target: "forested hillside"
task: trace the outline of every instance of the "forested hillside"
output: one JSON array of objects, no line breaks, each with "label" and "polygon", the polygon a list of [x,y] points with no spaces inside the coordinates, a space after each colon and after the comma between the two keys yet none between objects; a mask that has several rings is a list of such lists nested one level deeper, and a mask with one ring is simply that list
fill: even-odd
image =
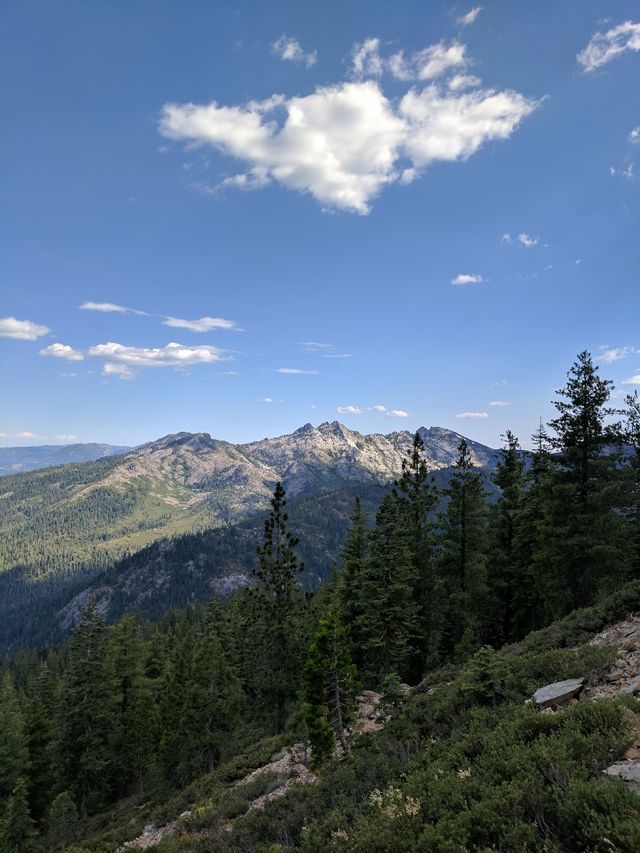
[{"label": "forested hillside", "polygon": [[[384,490],[371,524],[360,498],[353,501],[349,531],[338,565],[315,595],[303,586],[302,545],[292,531],[284,487],[277,483],[253,561],[253,584],[226,598],[214,594],[208,605],[172,611],[153,623],[130,613],[107,627],[91,597],[67,646],[19,653],[4,662],[0,700],[0,851],[112,851],[142,846],[145,825],[159,827],[156,849],[167,851],[400,851],[429,850],[636,851],[640,846],[640,798],[632,780],[640,764],[640,620],[632,615],[640,609],[640,397],[629,395],[622,411],[610,407],[611,388],[586,352],[579,355],[557,397],[557,417],[536,431],[533,458],[526,466],[516,437],[508,431],[493,478],[498,499],[488,501],[483,477],[463,438],[444,490],[433,483],[420,433],[415,434],[392,490]],[[617,646],[612,631],[599,634],[610,623],[621,623]],[[574,678],[532,697],[539,687]],[[375,708],[363,718],[362,707],[367,697]],[[597,684],[623,687],[597,691]]]}]

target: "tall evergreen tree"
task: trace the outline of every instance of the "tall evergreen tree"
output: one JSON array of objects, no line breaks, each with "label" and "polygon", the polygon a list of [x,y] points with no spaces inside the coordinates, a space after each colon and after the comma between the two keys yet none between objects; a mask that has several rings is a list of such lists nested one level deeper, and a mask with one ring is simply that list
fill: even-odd
[{"label": "tall evergreen tree", "polygon": [[114,705],[114,686],[105,625],[96,610],[95,602],[90,599],[70,642],[68,664],[63,682],[59,723],[60,731],[60,757],[63,786],[72,793],[82,816],[103,806],[109,796],[114,780],[114,759],[112,749],[114,737],[115,710]]},{"label": "tall evergreen tree", "polygon": [[303,677],[302,698],[305,720],[313,753],[314,764],[318,766],[331,755],[336,739],[345,753],[349,750],[347,730],[353,719],[355,710],[355,697],[357,681],[356,670],[351,657],[349,638],[342,621],[338,601],[332,601],[321,619],[311,643]]},{"label": "tall evergreen tree", "polygon": [[424,442],[419,432],[415,432],[411,449],[402,462],[402,475],[394,484],[401,499],[400,508],[408,534],[408,541],[415,580],[414,587],[414,597],[416,609],[416,634],[412,658],[412,680],[418,680],[425,666],[435,663],[438,651],[440,623],[438,608],[438,587],[434,556],[434,525],[432,515],[438,496],[427,468]]},{"label": "tall evergreen tree", "polygon": [[366,525],[366,520],[360,498],[356,497],[348,535],[342,554],[342,566],[337,579],[338,600],[341,614],[350,641],[353,658],[358,667],[362,666],[364,646],[360,633],[362,618],[362,582],[369,551],[369,537]]},{"label": "tall evergreen tree", "polygon": [[55,716],[57,697],[55,686],[55,675],[51,672],[47,662],[43,662],[28,683],[25,707],[25,731],[30,763],[30,771],[28,777],[30,812],[35,821],[39,821],[44,815],[51,801],[51,793],[56,784],[55,737]]},{"label": "tall evergreen tree", "polygon": [[402,514],[398,497],[392,493],[384,497],[377,513],[374,527],[370,533],[371,549],[362,580],[360,634],[365,652],[364,659],[364,673],[379,682],[388,674],[396,672],[404,678],[409,676],[409,666],[416,630],[415,578],[408,533]]},{"label": "tall evergreen tree", "polygon": [[507,430],[501,452],[501,458],[493,476],[493,481],[500,490],[500,495],[490,516],[490,564],[488,582],[490,592],[492,621],[491,635],[485,638],[497,646],[515,638],[516,630],[516,600],[522,579],[517,560],[516,541],[522,513],[524,493],[524,463],[518,440],[511,431]]},{"label": "tall evergreen tree", "polygon": [[4,812],[0,821],[0,853],[32,853],[36,848],[35,844],[37,835],[34,823],[29,813],[27,784],[23,778],[19,778],[4,808]]},{"label": "tall evergreen tree", "polygon": [[295,551],[298,540],[289,530],[284,487],[277,482],[271,504],[271,513],[265,522],[263,543],[257,547],[259,566],[254,572],[259,584],[254,597],[259,634],[258,663],[258,682],[265,708],[272,708],[277,734],[282,732],[297,692],[300,676],[300,658],[304,653],[305,629],[304,618],[305,600],[298,578],[304,568]]},{"label": "tall evergreen tree", "polygon": [[634,394],[625,396],[626,410],[626,419],[624,431],[624,442],[631,454],[625,470],[627,486],[624,503],[624,513],[627,525],[629,547],[628,566],[629,577],[640,578],[640,396],[636,390]]},{"label": "tall evergreen tree", "polygon": [[561,399],[554,402],[559,415],[549,423],[554,432],[551,443],[558,453],[553,480],[553,522],[556,532],[548,555],[556,573],[563,575],[567,592],[566,609],[583,606],[591,602],[597,589],[614,584],[622,563],[622,520],[615,504],[619,499],[618,477],[619,459],[608,450],[620,443],[620,425],[606,420],[617,412],[608,405],[613,384],[599,376],[590,354],[585,351],[580,353],[568,374],[567,384],[557,391]]},{"label": "tall evergreen tree", "polygon": [[466,441],[463,437],[458,444],[458,455],[454,464],[450,483],[444,494],[448,500],[446,509],[441,518],[439,569],[446,591],[446,597],[443,603],[446,615],[442,641],[442,648],[445,655],[453,655],[463,659],[468,655],[473,645],[480,643],[482,623],[486,604],[486,506],[481,474],[475,467]]},{"label": "tall evergreen tree", "polygon": [[0,811],[11,796],[18,782],[26,777],[29,767],[29,760],[25,732],[24,719],[17,692],[10,672],[6,670],[1,674],[0,685]]}]

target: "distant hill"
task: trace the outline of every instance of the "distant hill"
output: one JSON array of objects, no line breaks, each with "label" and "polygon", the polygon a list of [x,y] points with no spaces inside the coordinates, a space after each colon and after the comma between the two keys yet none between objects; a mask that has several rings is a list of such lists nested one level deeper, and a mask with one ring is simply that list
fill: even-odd
[{"label": "distant hill", "polygon": [[8,447],[0,448],[0,476],[38,470],[46,468],[80,462],[91,461],[128,452],[132,449],[127,446],[116,446],[98,443],[79,443],[67,445],[48,445],[21,447]]}]

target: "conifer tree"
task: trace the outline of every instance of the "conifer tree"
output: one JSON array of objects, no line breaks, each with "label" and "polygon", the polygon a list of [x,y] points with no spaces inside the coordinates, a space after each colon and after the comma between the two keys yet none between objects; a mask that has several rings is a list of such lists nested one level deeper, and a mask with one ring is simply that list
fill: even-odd
[{"label": "conifer tree", "polygon": [[558,451],[553,480],[553,520],[555,534],[549,556],[555,571],[564,576],[567,592],[566,609],[584,606],[589,603],[598,589],[612,584],[622,562],[622,519],[616,508],[620,490],[616,487],[618,458],[605,450],[620,443],[620,426],[616,423],[607,423],[607,418],[618,413],[608,404],[613,383],[600,377],[589,353],[585,351],[579,354],[568,374],[567,384],[556,392],[562,398],[554,402],[559,415],[549,423],[555,434],[551,440],[552,447]]},{"label": "conifer tree", "polygon": [[624,502],[624,513],[627,524],[629,548],[628,567],[628,576],[635,578],[640,578],[640,396],[636,390],[634,394],[625,396],[626,410],[626,419],[624,433],[624,441],[631,454],[626,467],[626,498]]},{"label": "conifer tree", "polygon": [[448,500],[447,506],[441,518],[439,569],[446,591],[445,610],[445,625],[442,642],[443,653],[463,659],[470,653],[473,646],[479,644],[486,603],[486,508],[484,490],[480,473],[476,470],[466,441],[463,437],[458,444],[458,455],[454,464],[450,483],[444,493]]},{"label": "conifer tree", "polygon": [[434,525],[431,516],[437,502],[438,496],[427,468],[424,442],[419,432],[416,432],[410,450],[402,462],[402,475],[394,484],[401,499],[400,508],[407,529],[414,579],[414,597],[416,609],[416,635],[412,657],[412,680],[417,680],[425,667],[436,662],[439,639],[438,587],[434,559]]},{"label": "conifer tree", "polygon": [[277,482],[271,504],[273,509],[265,522],[263,543],[257,547],[259,566],[254,572],[259,584],[255,596],[259,635],[258,662],[259,668],[258,679],[264,707],[272,709],[277,733],[282,733],[298,688],[300,676],[300,659],[303,654],[305,635],[304,612],[304,598],[298,578],[304,568],[295,551],[298,540],[289,530],[284,487]]},{"label": "conifer tree", "polygon": [[490,640],[494,645],[500,645],[515,638],[516,614],[516,600],[521,580],[521,572],[517,561],[516,544],[517,533],[520,525],[524,494],[524,464],[518,440],[508,429],[504,437],[504,447],[500,450],[501,458],[493,476],[493,481],[501,492],[490,516],[490,567],[488,580],[491,602],[492,620]]},{"label": "conifer tree", "polygon": [[28,753],[24,727],[24,717],[10,671],[6,670],[1,674],[0,685],[0,810],[12,795],[17,784],[26,777],[29,768]]},{"label": "conifer tree", "polygon": [[378,681],[394,671],[408,678],[408,670],[416,629],[415,577],[408,534],[397,495],[391,493],[384,497],[377,513],[374,527],[370,534],[371,546],[362,581],[362,609],[360,628],[364,651],[364,673]]},{"label": "conifer tree", "polygon": [[55,713],[57,698],[55,687],[55,675],[51,673],[47,662],[43,662],[29,681],[25,706],[25,734],[29,755],[30,769],[28,777],[30,812],[35,821],[39,821],[44,815],[51,801],[51,793],[56,783],[55,748]]},{"label": "conifer tree", "polygon": [[193,628],[183,619],[176,627],[173,637],[173,647],[163,680],[161,696],[161,730],[160,759],[167,779],[177,785],[189,784],[196,774],[199,764],[196,747],[197,739],[197,714],[195,697],[194,654]]},{"label": "conifer tree", "polygon": [[128,613],[112,629],[110,641],[110,652],[115,679],[114,683],[116,707],[113,750],[117,788],[120,795],[124,794],[132,784],[138,792],[142,792],[144,775],[149,765],[152,750],[153,714],[154,709],[150,688],[144,675],[143,664],[144,647],[140,633],[140,627],[135,618]]},{"label": "conifer tree", "polygon": [[366,520],[360,498],[356,497],[348,536],[342,552],[342,566],[338,576],[337,584],[339,605],[343,621],[349,637],[353,658],[358,667],[362,666],[364,645],[360,632],[363,611],[362,590],[362,580],[368,557],[369,547],[369,537],[366,525]]},{"label": "conifer tree", "polygon": [[31,853],[35,850],[36,834],[35,826],[29,812],[27,784],[22,776],[17,782],[9,798],[6,803],[0,824],[0,853]]},{"label": "conifer tree", "polygon": [[82,816],[103,806],[114,782],[114,767],[112,750],[115,714],[114,699],[114,686],[105,626],[96,609],[95,602],[90,599],[70,642],[68,664],[62,687],[60,715],[60,756],[63,785],[72,793]]},{"label": "conifer tree", "polygon": [[78,813],[74,802],[68,791],[64,791],[54,799],[49,810],[47,824],[47,837],[48,849],[57,851],[63,850],[71,844],[75,838],[78,828]]},{"label": "conifer tree", "polygon": [[310,647],[303,676],[302,699],[305,720],[313,753],[314,766],[320,766],[328,756],[330,757],[336,739],[345,753],[349,750],[347,730],[353,719],[355,707],[355,697],[357,680],[355,667],[351,658],[348,635],[342,623],[338,601],[330,603],[325,614],[321,617]]}]

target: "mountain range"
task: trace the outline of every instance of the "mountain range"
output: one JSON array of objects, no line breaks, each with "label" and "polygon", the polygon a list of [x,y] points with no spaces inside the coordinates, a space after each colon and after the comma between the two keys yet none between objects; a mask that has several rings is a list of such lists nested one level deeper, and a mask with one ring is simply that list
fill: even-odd
[{"label": "mountain range", "polygon": [[[69,628],[90,590],[109,619],[132,607],[155,617],[168,607],[208,597],[213,589],[224,591],[245,583],[253,564],[255,548],[275,482],[282,481],[287,491],[294,530],[305,529],[305,559],[310,584],[318,581],[338,558],[356,493],[373,512],[382,493],[397,476],[414,437],[409,431],[364,435],[336,422],[314,425],[306,424],[289,435],[236,445],[201,433],[178,433],[118,454],[0,478],[0,627],[0,647],[46,639]],[[454,461],[461,436],[449,429],[420,428],[429,469],[441,481]],[[474,462],[489,473],[498,461],[499,451],[468,440]]]},{"label": "mountain range", "polygon": [[77,443],[66,445],[46,445],[19,447],[6,447],[0,448],[0,476],[30,471],[77,462],[91,461],[105,457],[124,453],[132,449],[127,446],[116,446],[99,443]]}]

